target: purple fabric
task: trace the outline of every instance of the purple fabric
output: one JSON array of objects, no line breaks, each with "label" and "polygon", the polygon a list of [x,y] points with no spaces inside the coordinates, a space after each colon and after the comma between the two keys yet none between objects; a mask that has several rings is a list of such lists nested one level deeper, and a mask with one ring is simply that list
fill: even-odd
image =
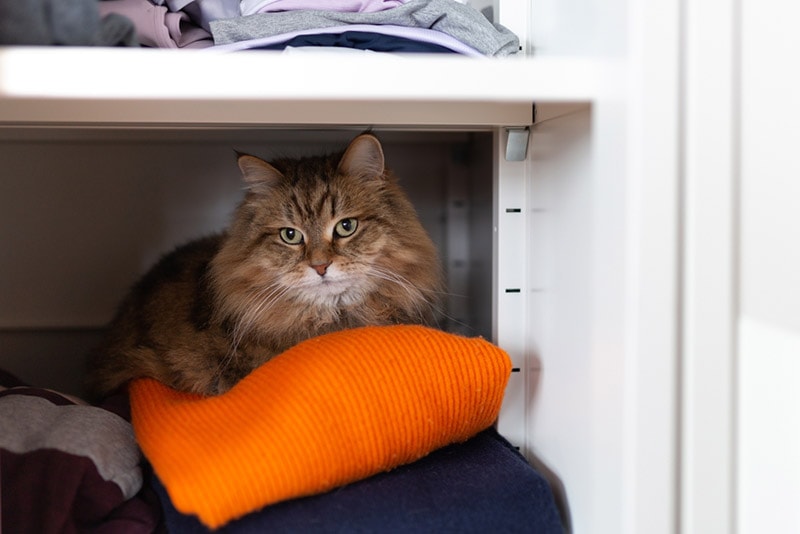
[{"label": "purple fabric", "polygon": [[216,45],[213,50],[236,51],[266,47],[286,42],[298,36],[322,34],[339,34],[350,31],[368,32],[407,39],[440,46],[464,55],[478,57],[484,57],[481,53],[458,40],[444,33],[428,29],[389,25],[378,25],[351,24],[347,25],[294,31],[279,35],[236,42],[224,45]]},{"label": "purple fabric", "polygon": [[214,20],[231,18],[235,18],[240,16],[239,0],[165,0],[171,12],[183,12],[189,15],[189,16],[194,23],[209,31],[209,23]]},{"label": "purple fabric", "polygon": [[258,13],[269,12],[305,10],[320,10],[344,12],[374,12],[393,8],[403,4],[407,0],[242,0],[240,6],[242,16]]},{"label": "purple fabric", "polygon": [[139,42],[144,46],[162,48],[206,48],[214,44],[210,33],[193,22],[186,12],[169,12],[166,7],[155,5],[148,0],[106,0],[98,3],[100,12],[103,16],[114,13],[124,16],[132,22],[135,28]]},{"label": "purple fabric", "polygon": [[154,532],[159,524],[159,513],[155,502],[142,496],[126,500],[117,485],[102,478],[90,459],[51,449],[37,450],[20,454],[0,449],[0,462],[2,501],[2,531],[10,533],[35,533],[39,534],[81,532],[133,534]]},{"label": "purple fabric", "polygon": [[0,388],[0,399],[7,396],[16,395],[23,395],[42,398],[57,406],[67,406],[76,404],[76,402],[60,393],[50,390],[38,388],[34,388],[26,385],[12,385],[5,389]]}]

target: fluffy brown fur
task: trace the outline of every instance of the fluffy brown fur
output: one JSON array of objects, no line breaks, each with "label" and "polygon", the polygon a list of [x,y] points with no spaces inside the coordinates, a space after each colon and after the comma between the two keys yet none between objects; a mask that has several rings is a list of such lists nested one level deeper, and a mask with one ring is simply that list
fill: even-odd
[{"label": "fluffy brown fur", "polygon": [[114,318],[105,340],[90,360],[90,389],[98,396],[109,394],[136,377],[149,376],[180,390],[212,395],[226,391],[260,364],[306,338],[336,330],[358,326],[403,323],[434,324],[442,288],[441,271],[433,244],[419,222],[412,205],[385,166],[382,148],[376,137],[364,133],[352,141],[345,152],[329,156],[277,160],[270,164],[250,155],[239,155],[239,165],[248,189],[226,233],[191,242],[166,256],[134,286]]}]

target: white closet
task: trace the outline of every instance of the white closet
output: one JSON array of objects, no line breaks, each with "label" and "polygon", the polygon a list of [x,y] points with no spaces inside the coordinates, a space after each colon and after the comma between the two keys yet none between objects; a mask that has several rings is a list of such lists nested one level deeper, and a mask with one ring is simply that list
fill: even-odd
[{"label": "white closet", "polygon": [[[634,0],[500,0],[498,19],[521,37],[522,57],[486,60],[446,57],[341,57],[158,50],[0,48],[0,364],[30,381],[63,389],[79,384],[83,354],[129,283],[169,246],[223,226],[239,191],[234,148],[264,155],[336,147],[364,128],[373,127],[386,141],[388,162],[397,170],[444,255],[451,283],[465,298],[453,300],[451,310],[468,332],[490,336],[511,354],[515,366],[500,422],[500,432],[556,473],[565,490],[575,533],[749,532],[762,513],[797,527],[799,518],[764,496],[782,469],[761,472],[755,448],[775,443],[757,410],[794,404],[788,428],[774,436],[798,443],[797,399],[784,375],[797,366],[797,305],[799,298],[797,270],[769,270],[754,255],[779,265],[787,247],[797,260],[798,220],[773,175],[800,177],[796,159],[781,160],[782,175],[749,128],[790,133],[797,127],[766,120],[755,104],[763,100],[775,117],[788,105],[797,118],[797,82],[788,71],[799,47],[788,24],[800,13],[777,0],[755,10],[755,0],[690,2]],[[793,231],[781,242],[764,242],[773,230],[762,219],[776,201]],[[791,476],[779,484],[781,499],[800,494],[797,456],[786,465]],[[754,58],[779,48],[786,41],[783,68],[765,70]],[[755,354],[761,340],[778,343],[768,369],[760,369]],[[778,22],[774,34],[753,15],[770,11]],[[778,72],[778,86],[795,89],[774,94],[761,81]],[[756,176],[762,168],[775,196],[766,198]],[[764,400],[765,383],[780,376],[773,400]],[[795,151],[780,133],[769,137],[790,155]],[[781,316],[769,321],[765,309]]]}]

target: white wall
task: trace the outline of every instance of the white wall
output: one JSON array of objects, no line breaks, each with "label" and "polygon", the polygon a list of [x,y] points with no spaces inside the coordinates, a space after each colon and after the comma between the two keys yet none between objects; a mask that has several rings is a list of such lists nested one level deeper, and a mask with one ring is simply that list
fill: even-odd
[{"label": "white wall", "polygon": [[797,145],[800,141],[800,71],[797,67],[800,39],[796,24],[800,17],[800,3],[779,0],[743,0],[741,18],[742,31],[741,100],[740,273],[740,301],[737,434],[738,444],[737,526],[739,532],[800,532],[800,340],[800,158]]}]

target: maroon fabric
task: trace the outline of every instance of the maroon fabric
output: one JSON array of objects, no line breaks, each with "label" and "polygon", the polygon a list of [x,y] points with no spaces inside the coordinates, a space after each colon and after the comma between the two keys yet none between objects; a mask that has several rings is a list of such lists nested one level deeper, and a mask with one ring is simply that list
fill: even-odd
[{"label": "maroon fabric", "polygon": [[55,405],[60,406],[74,405],[76,403],[68,398],[54,391],[26,386],[17,386],[12,389],[0,390],[0,398],[11,395],[24,395],[43,398]]},{"label": "maroon fabric", "polygon": [[[98,410],[98,407],[83,406],[56,392],[24,385],[13,376],[0,370],[0,407],[4,406],[6,420],[12,428],[25,428],[24,433],[15,435],[21,440],[0,440],[0,530],[3,534],[26,533],[107,533],[138,534],[164,531],[161,509],[157,496],[148,484],[130,498],[126,499],[120,486],[116,482],[104,480],[95,462],[85,450],[60,450],[61,440],[55,440],[54,448],[41,445],[48,442],[46,436],[70,436],[62,424],[57,433],[45,424],[15,425],[14,421],[37,421],[35,407],[29,403],[14,403],[14,397],[38,397],[55,406],[74,406],[70,410]],[[109,435],[107,442],[116,446],[115,435]],[[18,443],[11,448],[3,447],[4,443]],[[65,419],[59,422],[66,424],[72,419]],[[112,413],[117,410],[101,407]],[[3,427],[0,432],[9,431]]]},{"label": "maroon fabric", "polygon": [[90,459],[54,450],[45,449],[19,454],[4,450],[0,451],[0,470],[2,474],[2,529],[4,533],[60,533],[83,532],[136,534],[153,532],[158,524],[158,514],[153,514],[152,503],[138,497],[125,501],[117,484],[103,480]]}]

